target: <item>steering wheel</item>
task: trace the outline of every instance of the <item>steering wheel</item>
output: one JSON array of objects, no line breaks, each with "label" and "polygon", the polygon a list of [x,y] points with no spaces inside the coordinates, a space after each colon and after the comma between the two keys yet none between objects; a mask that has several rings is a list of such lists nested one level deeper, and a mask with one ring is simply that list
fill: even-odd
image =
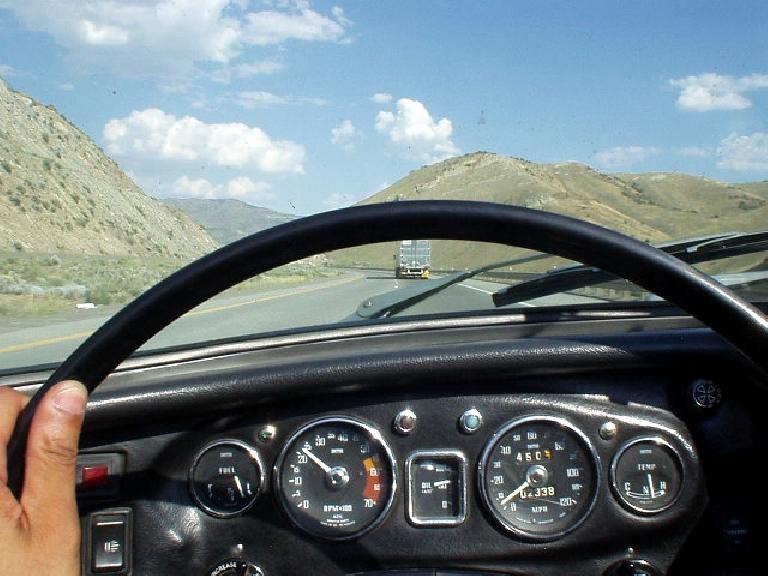
[{"label": "steering wheel", "polygon": [[37,392],[19,417],[8,447],[9,487],[19,498],[23,479],[27,437],[33,415],[43,396],[55,383],[65,379],[81,380],[90,393],[124,360],[164,327],[188,311],[224,290],[262,272],[313,254],[375,242],[393,241],[413,237],[489,242],[538,250],[588,264],[629,280],[677,305],[730,342],[764,372],[768,372],[768,317],[719,283],[677,259],[644,243],[595,225],[560,215],[513,206],[479,202],[451,201],[419,201],[360,206],[316,215],[271,228],[228,245],[184,267],[149,290],[116,314],[75,350]]}]

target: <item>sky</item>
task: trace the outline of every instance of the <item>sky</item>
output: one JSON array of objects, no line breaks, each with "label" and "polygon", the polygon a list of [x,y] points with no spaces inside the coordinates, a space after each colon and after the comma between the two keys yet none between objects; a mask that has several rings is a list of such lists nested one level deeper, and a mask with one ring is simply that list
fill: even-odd
[{"label": "sky", "polygon": [[0,75],[13,87],[55,107],[102,146],[146,192],[157,197],[233,198],[281,211],[304,215],[348,205],[374,193],[424,165],[481,149],[543,163],[578,161],[608,172],[678,171],[733,182],[768,180],[768,1],[703,1],[470,1],[146,0],[0,0]]}]

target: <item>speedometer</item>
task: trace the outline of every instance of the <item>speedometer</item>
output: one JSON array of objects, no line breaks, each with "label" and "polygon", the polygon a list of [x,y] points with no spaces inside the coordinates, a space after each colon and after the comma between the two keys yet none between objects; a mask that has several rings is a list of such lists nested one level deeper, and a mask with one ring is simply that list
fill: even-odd
[{"label": "speedometer", "polygon": [[586,436],[564,419],[547,416],[534,416],[519,419],[508,423],[491,438],[484,451],[479,466],[480,490],[488,510],[502,528],[526,539],[549,540],[559,537],[574,529],[586,518],[594,504],[599,474],[595,452]]},{"label": "speedometer", "polygon": [[345,417],[330,417],[312,422],[298,430],[288,441],[275,468],[275,477],[280,499],[290,519],[300,528],[313,535],[336,540],[357,538],[377,526],[385,517],[392,503],[396,486],[395,464],[391,451],[377,430],[358,420]]}]

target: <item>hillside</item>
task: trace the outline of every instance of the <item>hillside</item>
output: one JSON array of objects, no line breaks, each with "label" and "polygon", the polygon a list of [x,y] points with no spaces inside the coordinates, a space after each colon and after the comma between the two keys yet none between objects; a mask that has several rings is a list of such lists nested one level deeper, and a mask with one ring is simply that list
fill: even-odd
[{"label": "hillside", "polygon": [[[406,200],[441,199],[490,201],[561,213],[583,219],[653,243],[729,230],[752,230],[768,228],[768,182],[730,184],[690,175],[666,173],[644,174],[606,174],[579,163],[540,164],[484,152],[477,152],[415,170],[398,182],[361,202],[365,204]],[[513,257],[515,252],[500,246],[480,248],[462,243],[440,242],[433,245],[433,262],[437,268],[463,268]],[[395,244],[365,247],[334,256],[337,262],[391,267]],[[549,260],[531,266],[550,267],[556,262]]]},{"label": "hillside", "polygon": [[225,245],[244,237],[279,224],[293,220],[297,216],[278,212],[262,207],[254,206],[235,199],[180,199],[171,198],[162,200],[167,204],[182,211],[204,227],[213,238],[221,244]]},{"label": "hillside", "polygon": [[0,78],[0,251],[148,256],[190,259],[214,249],[217,244],[205,230],[187,216],[146,195],[92,140],[58,113],[53,106],[44,106],[27,96],[11,89]]}]

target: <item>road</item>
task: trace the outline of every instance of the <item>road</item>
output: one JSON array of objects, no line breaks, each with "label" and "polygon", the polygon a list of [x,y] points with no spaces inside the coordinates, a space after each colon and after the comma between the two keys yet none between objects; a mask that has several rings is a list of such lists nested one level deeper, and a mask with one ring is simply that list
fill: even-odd
[{"label": "road", "polygon": [[[390,272],[372,271],[354,271],[337,278],[275,290],[221,295],[214,298],[185,315],[148,342],[144,349],[155,349],[187,343],[293,328],[336,323],[351,316],[362,300],[421,280],[396,280]],[[97,308],[93,310],[79,310],[50,322],[36,325],[0,327],[0,370],[42,364],[60,362],[117,310]],[[412,307],[406,314],[432,314],[442,312],[493,309],[490,295],[501,286],[494,283],[471,279],[449,288]],[[524,303],[526,307],[595,301],[584,297],[558,294]]]}]

